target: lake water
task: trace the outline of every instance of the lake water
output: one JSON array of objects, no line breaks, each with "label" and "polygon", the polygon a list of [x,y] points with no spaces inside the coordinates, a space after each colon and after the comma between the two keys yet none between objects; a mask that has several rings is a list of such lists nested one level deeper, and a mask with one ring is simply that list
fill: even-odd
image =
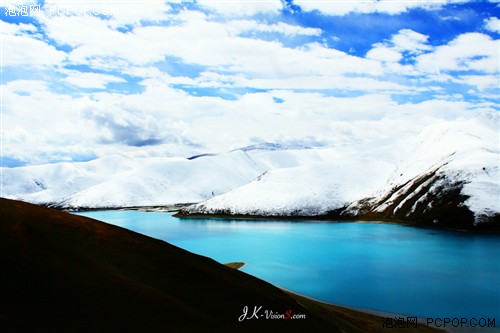
[{"label": "lake water", "polygon": [[177,219],[169,213],[159,213],[117,210],[78,213],[163,240],[192,252],[210,257],[222,263],[241,261],[248,263],[241,270],[283,288],[321,300],[341,305],[420,317],[462,317],[491,318],[500,317],[500,235],[483,235],[374,223],[343,223],[208,219]]}]

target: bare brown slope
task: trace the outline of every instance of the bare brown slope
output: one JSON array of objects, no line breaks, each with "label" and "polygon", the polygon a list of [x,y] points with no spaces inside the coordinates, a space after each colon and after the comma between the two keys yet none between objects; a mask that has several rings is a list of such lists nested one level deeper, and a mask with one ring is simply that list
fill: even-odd
[{"label": "bare brown slope", "polygon": [[[0,321],[3,332],[46,331],[59,332],[97,331],[118,332],[237,332],[337,332],[336,325],[312,313],[282,291],[259,279],[217,263],[211,259],[190,253],[164,242],[94,220],[20,202],[0,198]],[[296,314],[306,314],[306,320],[246,320],[241,323],[237,320],[246,304],[252,312],[254,305],[262,306],[261,315],[265,309],[283,313],[290,309]]]}]

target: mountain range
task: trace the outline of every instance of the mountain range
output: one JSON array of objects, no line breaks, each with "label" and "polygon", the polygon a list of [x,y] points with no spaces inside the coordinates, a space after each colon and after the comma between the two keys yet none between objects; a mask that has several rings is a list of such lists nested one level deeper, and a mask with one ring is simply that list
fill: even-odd
[{"label": "mountain range", "polygon": [[329,219],[376,219],[406,221],[411,223],[471,228],[489,226],[499,227],[500,199],[499,153],[500,149],[499,129],[500,117],[494,113],[480,113],[473,118],[439,122],[427,127],[422,131],[396,141],[383,140],[345,144],[320,148],[263,143],[220,154],[202,154],[188,158],[172,157],[132,158],[121,155],[113,155],[86,162],[45,164],[2,169],[2,197],[66,209],[113,208],[145,206],[162,206],[183,203],[191,204],[181,210],[180,215],[218,214],[222,215],[322,218]]}]

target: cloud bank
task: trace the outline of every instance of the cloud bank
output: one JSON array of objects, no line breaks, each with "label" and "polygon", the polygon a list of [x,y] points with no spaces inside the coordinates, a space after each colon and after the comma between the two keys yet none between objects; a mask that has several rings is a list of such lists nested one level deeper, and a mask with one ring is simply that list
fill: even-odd
[{"label": "cloud bank", "polygon": [[4,166],[89,159],[110,154],[126,154],[132,156],[189,156],[197,153],[225,151],[260,142],[314,146],[338,145],[368,140],[399,140],[435,121],[472,117],[479,112],[497,112],[499,84],[498,19],[495,15],[496,3],[361,1],[244,1],[232,3],[202,0],[195,2],[154,1],[148,2],[86,2],[44,1],[38,14],[26,17],[7,15],[11,10],[37,2],[2,2],[1,32],[2,98],[2,153]]}]

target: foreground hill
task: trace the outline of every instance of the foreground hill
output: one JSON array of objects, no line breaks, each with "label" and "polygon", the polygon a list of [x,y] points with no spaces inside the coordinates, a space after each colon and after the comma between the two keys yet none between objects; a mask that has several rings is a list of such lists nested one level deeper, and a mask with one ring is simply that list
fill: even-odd
[{"label": "foreground hill", "polygon": [[472,228],[489,225],[499,226],[500,201],[499,136],[500,117],[493,113],[483,113],[469,119],[441,122],[425,128],[422,132],[396,142],[380,141],[354,143],[317,149],[269,144],[254,145],[220,155],[204,154],[187,158],[143,158],[133,159],[122,156],[110,156],[88,162],[52,164],[3,169],[1,183],[2,197],[67,209],[106,208],[141,206],[160,206],[182,203],[198,203],[183,210],[184,215],[206,214],[315,217],[335,219],[392,219],[427,225],[437,225]]},{"label": "foreground hill", "polygon": [[[133,332],[167,331],[172,332],[230,332],[281,331],[298,332],[337,331],[335,325],[321,319],[282,291],[259,279],[217,263],[211,259],[193,254],[164,242],[94,220],[20,202],[0,198],[0,255],[2,266],[0,277],[0,320],[3,332],[37,331],[68,332],[84,331]],[[305,320],[246,320],[241,323],[237,320],[246,304],[252,310],[254,305],[281,313],[290,308],[294,313],[307,315]]]},{"label": "foreground hill", "polygon": [[[248,332],[384,332],[383,318],[349,309],[317,302],[300,296],[287,293],[257,278],[220,264],[208,258],[193,254],[164,242],[95,220],[17,201],[0,198],[0,260],[2,271],[0,275],[0,320],[1,332]],[[288,310],[306,319],[264,319],[266,310],[285,315]],[[238,321],[247,305],[249,318],[253,315],[254,306],[261,307],[259,319]],[[391,329],[390,332],[437,332],[437,330],[419,325],[418,329]]]}]

